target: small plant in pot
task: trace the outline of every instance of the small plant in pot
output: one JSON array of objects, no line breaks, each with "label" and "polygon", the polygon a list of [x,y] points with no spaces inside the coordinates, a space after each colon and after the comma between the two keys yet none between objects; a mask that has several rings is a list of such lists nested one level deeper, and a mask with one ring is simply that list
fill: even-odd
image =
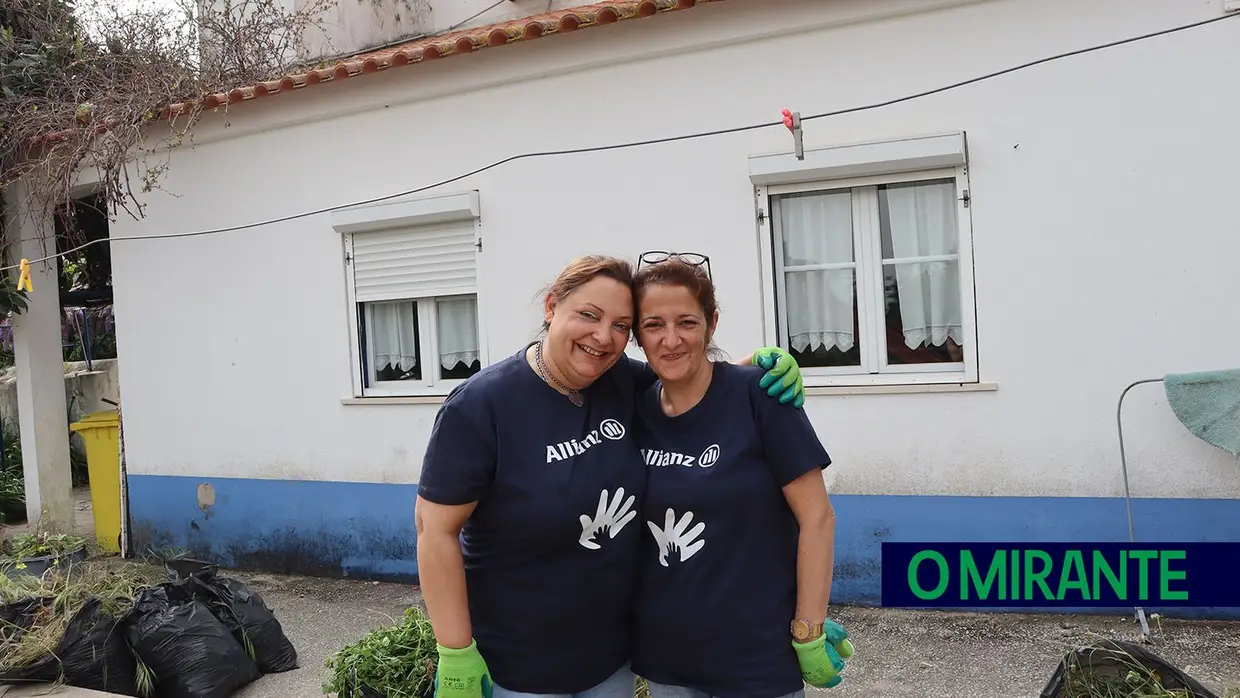
[{"label": "small plant in pot", "polygon": [[22,534],[0,542],[0,572],[10,577],[18,575],[42,576],[49,568],[65,572],[74,564],[84,561],[87,557],[86,540],[76,535],[42,532]]}]

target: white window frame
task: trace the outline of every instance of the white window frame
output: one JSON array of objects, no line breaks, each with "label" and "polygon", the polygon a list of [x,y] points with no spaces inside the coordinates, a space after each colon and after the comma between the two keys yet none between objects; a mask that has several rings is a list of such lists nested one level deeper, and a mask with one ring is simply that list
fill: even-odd
[{"label": "white window frame", "polygon": [[[965,133],[952,134],[806,150],[804,159],[798,160],[791,152],[750,157],[750,176],[755,188],[762,273],[764,342],[789,349],[786,324],[783,318],[784,297],[781,242],[774,231],[771,197],[798,192],[852,190],[853,238],[862,365],[841,367],[801,367],[806,386],[817,387],[875,386],[979,383],[979,379],[968,171]],[[885,320],[875,309],[883,306],[882,266],[876,188],[882,184],[953,179],[957,190],[958,263],[964,344],[962,362],[950,364],[888,365]]]},{"label": "white window frame", "polygon": [[332,212],[332,228],[341,235],[346,291],[351,379],[353,398],[413,397],[443,397],[466,379],[443,379],[438,346],[437,300],[473,295],[476,300],[480,367],[486,367],[490,362],[486,330],[484,295],[478,282],[470,293],[445,294],[393,299],[416,302],[419,339],[418,359],[422,369],[421,380],[395,381],[377,381],[373,379],[375,368],[362,356],[372,344],[369,334],[374,323],[366,322],[367,340],[362,345],[360,315],[367,306],[359,306],[352,268],[354,237],[358,235],[391,229],[467,221],[472,222],[475,247],[474,259],[475,273],[480,273],[480,216],[479,193],[475,190],[462,193],[342,209]]}]

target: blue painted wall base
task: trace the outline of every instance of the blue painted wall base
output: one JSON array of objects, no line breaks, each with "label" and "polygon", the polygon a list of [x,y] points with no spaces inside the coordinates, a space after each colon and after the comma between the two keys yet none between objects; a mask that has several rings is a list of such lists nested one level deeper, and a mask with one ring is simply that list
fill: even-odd
[{"label": "blue painted wall base", "polygon": [[[138,551],[174,547],[232,568],[318,576],[348,577],[417,583],[416,536],[413,514],[417,485],[129,475],[129,492],[134,544]],[[881,542],[886,541],[1128,541],[1127,522],[1123,498],[833,495],[837,518],[833,603],[880,606]],[[1180,499],[1134,499],[1133,511],[1137,541],[1240,541],[1240,500]],[[1148,609],[1147,613],[1159,612],[1171,617],[1240,619],[1240,609]],[[1133,609],[1060,609],[1032,610],[1130,615]],[[208,483],[214,491],[214,505],[199,509],[198,486]]]},{"label": "blue painted wall base", "polygon": [[[417,583],[415,504],[417,485],[140,475],[128,475],[129,505],[134,549],[138,553],[176,548],[188,551],[191,556],[232,568],[327,577],[348,577]],[[199,508],[198,487],[207,484],[213,489],[214,504]]]}]

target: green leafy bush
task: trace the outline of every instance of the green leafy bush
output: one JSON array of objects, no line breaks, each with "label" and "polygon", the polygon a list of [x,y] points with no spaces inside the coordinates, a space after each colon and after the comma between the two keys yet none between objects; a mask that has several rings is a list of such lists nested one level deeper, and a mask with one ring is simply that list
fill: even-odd
[{"label": "green leafy bush", "polygon": [[24,477],[20,435],[16,426],[6,421],[0,424],[3,435],[4,470],[0,472],[0,523],[26,520],[26,506],[24,492]]}]

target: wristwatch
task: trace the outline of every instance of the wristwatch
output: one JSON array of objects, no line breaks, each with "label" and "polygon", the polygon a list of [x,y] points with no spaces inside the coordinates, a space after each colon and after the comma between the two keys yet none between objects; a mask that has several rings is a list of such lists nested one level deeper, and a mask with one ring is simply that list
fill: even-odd
[{"label": "wristwatch", "polygon": [[798,619],[791,622],[791,633],[793,637],[797,642],[802,643],[808,642],[816,639],[824,633],[824,622],[811,623],[810,621],[803,619]]}]

